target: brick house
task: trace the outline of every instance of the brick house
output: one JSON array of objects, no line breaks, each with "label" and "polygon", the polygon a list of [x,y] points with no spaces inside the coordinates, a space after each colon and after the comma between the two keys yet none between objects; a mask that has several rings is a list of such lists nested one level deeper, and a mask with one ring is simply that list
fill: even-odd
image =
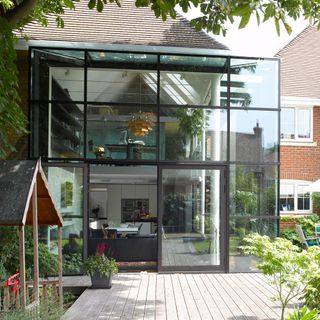
[{"label": "brick house", "polygon": [[281,59],[281,113],[280,154],[281,161],[280,172],[280,214],[309,214],[317,211],[312,205],[310,194],[304,189],[309,185],[320,178],[320,84],[319,80],[320,72],[319,60],[320,40],[320,34],[315,27],[309,26],[304,30],[288,44],[275,55]]},{"label": "brick house", "polygon": [[[196,32],[185,18],[178,16],[176,20],[161,21],[148,9],[135,7],[133,1],[123,1],[121,9],[110,3],[102,13],[88,10],[85,2],[76,3],[76,10],[64,14],[65,29],[57,29],[53,17],[46,29],[32,23],[24,28],[30,41],[21,40],[17,46],[23,104],[30,117],[30,139],[20,151],[19,157],[33,159],[41,156],[50,187],[65,221],[63,232],[64,240],[77,245],[71,253],[71,245],[65,247],[64,259],[85,257],[94,252],[98,243],[104,242],[112,255],[126,267],[136,263],[140,269],[147,262],[147,269],[153,267],[160,271],[249,271],[254,269],[254,261],[249,257],[243,257],[238,248],[244,236],[251,231],[277,236],[279,219],[277,201],[279,158],[279,59],[234,56],[226,47],[203,32]],[[49,228],[41,235],[51,248],[55,236],[55,230]],[[78,271],[64,269],[65,273]]]}]

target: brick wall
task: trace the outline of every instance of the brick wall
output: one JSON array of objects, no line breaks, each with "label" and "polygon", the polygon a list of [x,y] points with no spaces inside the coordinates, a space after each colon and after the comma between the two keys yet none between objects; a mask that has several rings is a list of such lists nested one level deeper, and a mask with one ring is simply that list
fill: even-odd
[{"label": "brick wall", "polygon": [[280,168],[280,179],[294,179],[301,180],[314,181],[320,178],[320,107],[314,107],[313,120],[313,140],[318,145],[314,146],[281,146],[280,151],[280,159],[281,163]]},{"label": "brick wall", "polygon": [[[28,116],[28,84],[29,64],[28,51],[17,51],[17,64],[19,75],[19,93],[21,98],[21,102],[20,104],[25,113],[26,116]],[[8,157],[10,159],[26,159],[28,155],[28,135],[20,136],[12,132],[10,138],[16,149],[16,152],[11,153]]]}]

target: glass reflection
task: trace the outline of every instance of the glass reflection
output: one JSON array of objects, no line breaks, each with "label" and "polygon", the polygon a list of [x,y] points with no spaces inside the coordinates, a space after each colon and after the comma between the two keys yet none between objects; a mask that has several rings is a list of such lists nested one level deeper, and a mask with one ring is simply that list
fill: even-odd
[{"label": "glass reflection", "polygon": [[236,110],[231,110],[230,115],[230,160],[233,161],[258,163],[265,162],[274,162],[278,161],[278,121],[279,113],[276,111],[258,111]]},{"label": "glass reflection", "polygon": [[230,171],[230,216],[273,216],[277,215],[277,181],[278,177],[277,170],[277,166],[254,166],[232,165]]},{"label": "glass reflection", "polygon": [[272,60],[235,59],[231,59],[231,89],[230,87],[231,95],[230,106],[235,107],[250,107],[273,108],[279,108],[279,102],[278,98],[279,93],[278,82],[278,71],[279,65],[278,61]]},{"label": "glass reflection", "polygon": [[219,74],[192,72],[168,71],[162,71],[160,75],[160,104],[181,105],[192,105],[215,106],[222,106],[226,105],[225,98],[226,100],[226,89],[221,82],[223,74]]},{"label": "glass reflection", "polygon": [[244,243],[243,239],[250,233],[258,233],[261,235],[266,235],[272,237],[276,237],[278,234],[278,218],[267,218],[263,219],[244,216],[245,217],[232,217],[229,221],[229,272],[257,272],[258,270],[256,266],[258,260],[255,256],[247,255],[243,255],[241,247]]},{"label": "glass reflection", "polygon": [[157,101],[157,74],[155,71],[129,70],[124,69],[120,70],[112,69],[88,69],[87,96],[88,101],[93,102],[134,103],[144,104],[151,103],[155,104]]},{"label": "glass reflection", "polygon": [[[65,167],[46,167],[45,171],[49,185],[49,189],[54,199],[58,210],[62,215],[64,222],[62,230],[62,240],[63,246],[62,250],[63,256],[63,274],[72,274],[81,272],[82,264],[83,242],[83,168]],[[50,251],[57,251],[57,227],[52,227],[42,228],[42,240],[45,240]]]},{"label": "glass reflection", "polygon": [[221,161],[226,160],[227,140],[227,114],[226,110],[218,109],[212,110],[208,109],[184,108],[168,108],[162,107],[160,119],[160,158],[164,160],[180,160]]},{"label": "glass reflection", "polygon": [[188,267],[195,266],[199,266],[220,265],[220,170],[192,169],[163,169],[162,174],[162,256],[162,265],[167,267],[182,266]]},{"label": "glass reflection", "polygon": [[[145,107],[127,106],[122,106],[88,105],[87,122],[87,158],[106,159],[136,159],[145,160],[156,159],[157,153],[156,141],[157,137],[157,124],[156,107],[152,106]],[[148,119],[148,131],[141,131],[138,129],[145,129],[144,122]]]}]

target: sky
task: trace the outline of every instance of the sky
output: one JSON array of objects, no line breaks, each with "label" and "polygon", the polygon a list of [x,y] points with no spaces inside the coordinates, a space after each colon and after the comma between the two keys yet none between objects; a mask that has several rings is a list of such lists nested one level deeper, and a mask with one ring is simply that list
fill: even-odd
[{"label": "sky", "polygon": [[[279,38],[277,34],[273,20],[270,20],[257,26],[256,20],[253,16],[248,25],[243,29],[238,29],[238,23],[231,24],[227,24],[228,31],[226,37],[220,36],[212,35],[216,40],[224,44],[236,54],[252,56],[267,57],[272,57],[283,47],[302,31],[308,24],[308,22],[302,19],[297,21],[289,20],[288,21],[293,30],[290,36],[282,26]],[[197,10],[193,9],[187,15],[183,14],[186,18],[191,19],[197,16]]]}]

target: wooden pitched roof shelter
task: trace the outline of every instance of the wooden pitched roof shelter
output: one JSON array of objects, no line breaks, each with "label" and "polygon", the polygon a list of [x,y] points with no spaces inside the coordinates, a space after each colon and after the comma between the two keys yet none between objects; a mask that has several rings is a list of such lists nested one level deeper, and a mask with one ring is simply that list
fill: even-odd
[{"label": "wooden pitched roof shelter", "polygon": [[[33,226],[34,256],[34,303],[39,304],[39,273],[38,250],[38,225],[58,225],[58,249],[59,271],[59,302],[62,307],[62,230],[63,220],[56,207],[49,191],[47,181],[44,173],[41,167],[41,162],[34,160],[25,160],[21,161],[15,160],[2,160],[0,163],[0,225],[5,226],[19,226],[19,247],[20,269],[20,280],[21,288],[26,288],[25,269],[25,225]],[[21,304],[24,309],[26,306],[26,289],[21,290]]]}]

